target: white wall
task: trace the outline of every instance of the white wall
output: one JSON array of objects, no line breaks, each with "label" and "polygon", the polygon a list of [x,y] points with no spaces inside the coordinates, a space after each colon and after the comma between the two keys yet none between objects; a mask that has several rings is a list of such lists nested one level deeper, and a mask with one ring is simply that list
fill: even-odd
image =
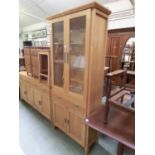
[{"label": "white wall", "polygon": [[130,18],[121,19],[113,20],[109,20],[108,25],[108,30],[113,29],[126,28],[131,27],[135,27],[135,18],[133,17],[128,17]]},{"label": "white wall", "polygon": [[50,34],[51,36],[50,24],[47,22],[42,22],[28,26],[23,27],[22,30],[22,35],[26,33],[27,34],[29,35],[29,40],[32,40],[32,35],[32,31],[40,30],[41,29],[45,29],[46,27],[47,33],[47,37],[43,38],[41,38],[33,39],[35,41],[47,41],[49,46],[50,44]]}]

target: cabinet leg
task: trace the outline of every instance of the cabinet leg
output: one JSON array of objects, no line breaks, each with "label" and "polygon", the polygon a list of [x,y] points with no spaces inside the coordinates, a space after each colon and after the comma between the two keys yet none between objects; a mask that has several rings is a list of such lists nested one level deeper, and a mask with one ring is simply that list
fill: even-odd
[{"label": "cabinet leg", "polygon": [[86,146],[84,150],[85,154],[86,155],[88,155],[89,151],[89,148],[87,147]]},{"label": "cabinet leg", "polygon": [[86,126],[86,134],[85,141],[85,145],[84,149],[85,155],[88,155],[89,149],[88,138],[89,140],[89,128],[90,127]]},{"label": "cabinet leg", "polygon": [[57,128],[58,127],[54,126],[54,129],[57,130]]},{"label": "cabinet leg", "polygon": [[123,155],[124,147],[125,146],[121,143],[118,143],[117,150],[117,154],[115,155]]}]

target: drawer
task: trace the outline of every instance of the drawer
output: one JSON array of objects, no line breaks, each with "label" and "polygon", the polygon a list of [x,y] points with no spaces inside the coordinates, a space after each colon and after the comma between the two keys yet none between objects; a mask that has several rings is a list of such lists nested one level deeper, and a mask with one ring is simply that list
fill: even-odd
[{"label": "drawer", "polygon": [[53,103],[56,103],[66,105],[66,104],[65,100],[61,97],[55,96],[53,96]]},{"label": "drawer", "polygon": [[53,96],[53,103],[60,104],[66,106],[67,109],[72,110],[76,112],[84,115],[85,113],[85,109],[81,106],[80,105],[78,102],[79,101],[72,102],[68,100],[61,97],[55,96]]}]

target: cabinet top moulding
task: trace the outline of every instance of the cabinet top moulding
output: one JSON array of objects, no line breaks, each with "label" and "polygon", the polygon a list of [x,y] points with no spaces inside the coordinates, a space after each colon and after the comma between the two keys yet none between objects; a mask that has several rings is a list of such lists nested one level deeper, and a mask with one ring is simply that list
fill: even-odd
[{"label": "cabinet top moulding", "polygon": [[63,16],[67,15],[81,11],[88,9],[90,9],[91,7],[91,9],[95,8],[103,12],[108,15],[112,14],[111,13],[111,11],[106,8],[105,7],[101,5],[96,2],[91,2],[93,3],[90,3],[83,5],[79,7],[77,7],[73,9],[68,10],[58,14],[48,17],[47,16],[47,20],[51,20],[59,17],[63,17]]}]

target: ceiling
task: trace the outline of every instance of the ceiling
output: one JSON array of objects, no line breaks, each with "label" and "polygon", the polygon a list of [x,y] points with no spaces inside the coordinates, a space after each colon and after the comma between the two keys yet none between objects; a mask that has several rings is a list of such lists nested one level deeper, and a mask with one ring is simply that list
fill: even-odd
[{"label": "ceiling", "polygon": [[[68,9],[70,9],[77,6],[94,1],[95,0],[19,0],[19,19],[20,27],[22,27],[34,24],[40,22],[45,21],[46,17],[50,16],[57,13],[62,12]],[[120,12],[128,10],[134,10],[134,5],[135,1],[133,0],[96,0],[96,1],[110,9],[112,11],[112,15],[117,13]]]}]

